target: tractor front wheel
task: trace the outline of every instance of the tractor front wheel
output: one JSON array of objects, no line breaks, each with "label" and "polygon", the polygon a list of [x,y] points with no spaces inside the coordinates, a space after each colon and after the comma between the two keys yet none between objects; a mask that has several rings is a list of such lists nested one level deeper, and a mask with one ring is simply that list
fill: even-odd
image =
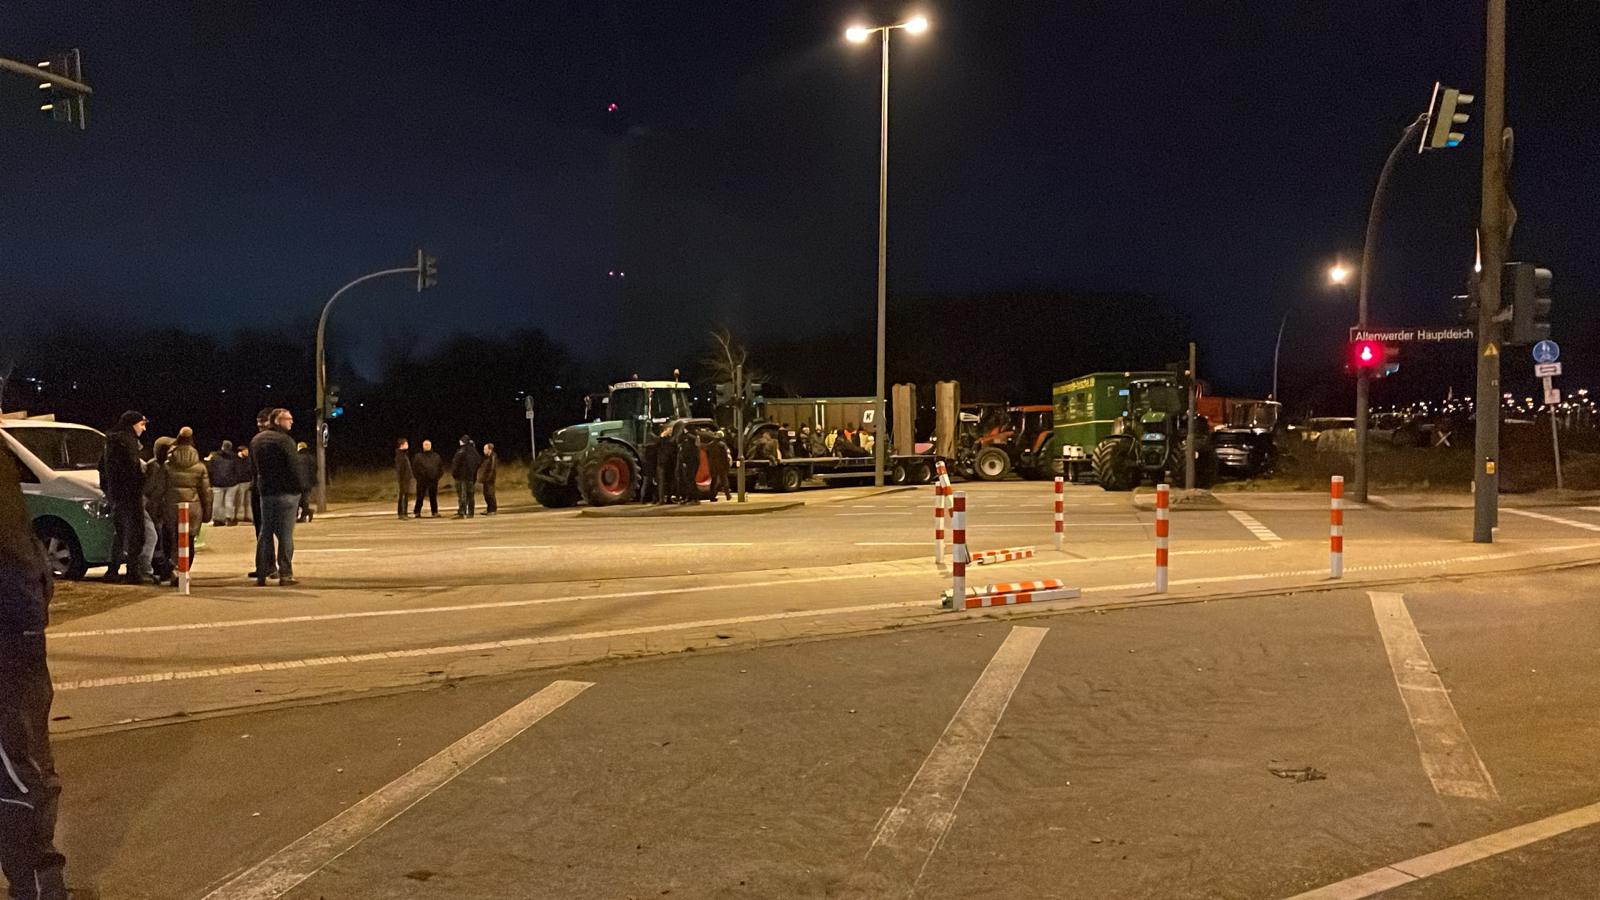
[{"label": "tractor front wheel", "polygon": [[630,451],[620,446],[612,445],[602,445],[589,454],[582,465],[579,481],[579,486],[585,500],[593,507],[610,506],[633,501],[636,497],[639,480],[638,462]]},{"label": "tractor front wheel", "polygon": [[1124,435],[1118,435],[1107,438],[1095,446],[1091,461],[1096,480],[1105,491],[1130,491],[1140,483],[1141,475],[1137,460],[1134,455],[1132,438]]},{"label": "tractor front wheel", "polygon": [[1001,448],[991,446],[980,449],[974,459],[973,467],[979,479],[986,481],[1000,481],[1011,471],[1011,461],[1009,455]]},{"label": "tractor front wheel", "polygon": [[552,451],[545,451],[535,459],[529,477],[530,490],[535,500],[542,506],[548,508],[566,508],[576,505],[581,498],[580,491],[570,481],[566,482],[553,481],[541,476],[554,467],[555,461]]}]

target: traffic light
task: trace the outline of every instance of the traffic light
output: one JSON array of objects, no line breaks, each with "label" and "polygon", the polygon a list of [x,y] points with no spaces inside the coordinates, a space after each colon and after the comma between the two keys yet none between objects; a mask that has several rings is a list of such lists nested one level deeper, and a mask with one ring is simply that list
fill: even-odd
[{"label": "traffic light", "polygon": [[417,290],[419,294],[426,288],[437,286],[437,258],[426,254],[420,247],[417,251]]},{"label": "traffic light", "polygon": [[1376,341],[1356,341],[1350,343],[1346,370],[1354,374],[1380,378],[1393,374],[1399,370],[1399,347],[1388,346]]},{"label": "traffic light", "polygon": [[1552,329],[1548,321],[1553,303],[1551,293],[1553,276],[1550,270],[1525,262],[1506,263],[1503,269],[1502,294],[1512,305],[1511,330],[1506,343],[1514,345],[1530,345],[1549,338]]},{"label": "traffic light", "polygon": [[[81,130],[86,128],[86,102],[83,94],[47,81],[41,81],[38,85],[41,97],[40,110],[48,115],[54,121],[76,126]],[[38,63],[38,68],[81,84],[81,53],[75,48]]]},{"label": "traffic light", "polygon": [[332,418],[342,413],[342,409],[339,404],[339,387],[336,385],[330,385],[326,391],[324,401],[324,413],[328,418]]},{"label": "traffic light", "polygon": [[718,383],[714,385],[715,403],[719,408],[733,405],[735,402],[734,385],[730,383]]},{"label": "traffic light", "polygon": [[1428,149],[1444,149],[1458,146],[1464,139],[1464,133],[1454,130],[1454,126],[1466,124],[1470,117],[1468,113],[1459,110],[1473,103],[1474,96],[1436,82],[1429,110],[1429,123],[1418,152]]}]

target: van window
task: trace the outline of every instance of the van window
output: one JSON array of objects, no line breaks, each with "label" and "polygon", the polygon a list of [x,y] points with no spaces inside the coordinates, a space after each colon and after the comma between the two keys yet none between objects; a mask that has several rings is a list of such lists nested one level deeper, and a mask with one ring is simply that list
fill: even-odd
[{"label": "van window", "polygon": [[94,430],[75,428],[21,427],[8,429],[6,433],[48,466],[56,471],[97,470],[105,445],[105,437]]}]

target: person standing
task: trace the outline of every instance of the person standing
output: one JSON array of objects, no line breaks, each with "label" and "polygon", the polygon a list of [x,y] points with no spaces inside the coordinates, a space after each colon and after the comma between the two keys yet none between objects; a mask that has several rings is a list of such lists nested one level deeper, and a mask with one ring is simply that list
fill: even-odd
[{"label": "person standing", "polygon": [[64,876],[65,858],[53,844],[61,789],[48,736],[53,691],[46,653],[46,629],[53,584],[44,552],[34,536],[20,486],[20,476],[9,453],[0,453],[0,777],[0,870],[10,886],[9,897],[30,900],[68,900]]},{"label": "person standing", "polygon": [[677,456],[676,445],[672,437],[672,425],[664,426],[658,436],[656,462],[657,460],[657,504],[669,504],[677,498]]},{"label": "person standing", "polygon": [[697,437],[694,431],[688,427],[683,427],[677,440],[678,473],[677,478],[679,494],[682,498],[681,503],[688,505],[695,505],[699,503],[700,490],[697,477],[700,459],[700,451]]},{"label": "person standing", "polygon": [[312,487],[317,484],[317,474],[315,452],[309,448],[307,442],[298,442],[296,450],[296,463],[299,467],[301,483],[305,486],[300,498],[297,514],[297,522],[311,522],[314,516],[311,500]]},{"label": "person standing", "polygon": [[[261,532],[261,517],[260,494],[258,479],[258,473],[255,467],[255,462],[252,458],[250,462],[249,478],[250,506],[253,525],[258,539]],[[258,412],[256,423],[258,435],[271,429],[271,418],[275,411],[273,408],[264,408]],[[254,454],[253,449],[246,448],[245,455],[247,459]]]},{"label": "person standing", "polygon": [[398,439],[394,462],[398,497],[397,509],[398,517],[403,520],[409,516],[407,510],[413,485],[412,467],[409,452],[409,441],[405,438]]},{"label": "person standing", "polygon": [[458,448],[452,460],[451,471],[458,497],[458,511],[454,518],[470,518],[475,516],[475,484],[478,470],[482,460],[471,437],[464,434],[459,441]]},{"label": "person standing", "polygon": [[731,455],[724,433],[719,430],[711,433],[705,447],[711,478],[710,492],[712,502],[716,502],[718,493],[724,494],[724,499],[732,500],[729,477],[732,462]]},{"label": "person standing", "polygon": [[212,489],[207,468],[202,462],[194,445],[192,429],[186,426],[180,429],[176,442],[169,450],[165,464],[164,495],[161,512],[162,541],[170,561],[171,582],[175,587],[178,583],[177,566],[178,504],[191,504],[190,531],[191,562],[193,558],[192,549],[198,541],[202,523],[209,521],[214,513]]},{"label": "person standing", "polygon": [[306,489],[296,457],[295,443],[289,433],[293,425],[292,412],[279,407],[272,412],[268,429],[258,433],[251,443],[251,454],[255,461],[262,516],[256,556],[256,585],[264,586],[275,561],[279,586],[289,586],[298,583],[293,574],[293,533],[300,497]]},{"label": "person standing", "polygon": [[497,514],[496,484],[498,460],[493,442],[486,442],[483,447],[483,458],[478,470],[477,479],[482,486],[482,492],[485,505],[485,516],[493,516]]},{"label": "person standing", "polygon": [[424,439],[422,443],[422,451],[412,458],[412,470],[416,485],[416,495],[414,515],[420,519],[424,498],[429,502],[431,517],[438,517],[438,484],[443,474],[443,459],[433,448],[431,440]]},{"label": "person standing", "polygon": [[118,425],[108,435],[100,466],[101,487],[111,506],[114,530],[112,559],[104,577],[107,581],[117,580],[121,565],[127,564],[127,582],[138,583],[147,572],[139,571],[145,535],[144,526],[144,471],[140,438],[147,428],[147,419],[138,411],[127,411],[119,418]]},{"label": "person standing", "polygon": [[205,463],[211,487],[212,499],[211,505],[212,515],[211,524],[217,527],[231,524],[233,495],[229,493],[237,485],[237,471],[236,458],[232,443],[224,440],[218,450],[206,456]]}]

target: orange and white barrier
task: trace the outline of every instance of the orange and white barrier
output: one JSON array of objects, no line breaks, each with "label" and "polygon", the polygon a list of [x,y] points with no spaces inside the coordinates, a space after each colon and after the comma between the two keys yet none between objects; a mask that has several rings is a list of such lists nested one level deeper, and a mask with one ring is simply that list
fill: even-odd
[{"label": "orange and white barrier", "polygon": [[1341,579],[1343,572],[1343,508],[1344,480],[1342,476],[1334,475],[1331,480],[1330,505],[1330,574],[1332,579]]},{"label": "orange and white barrier", "polygon": [[181,594],[188,595],[190,590],[191,545],[190,536],[190,503],[179,503],[177,507],[177,563],[178,587]]},{"label": "orange and white barrier", "polygon": [[949,514],[949,500],[950,488],[944,460],[936,460],[937,476],[934,484],[935,490],[935,501],[934,508],[936,565],[943,566],[945,559],[945,542],[946,520]]},{"label": "orange and white barrier", "polygon": [[1156,558],[1155,591],[1164,594],[1168,588],[1170,486],[1166,484],[1158,484],[1156,488],[1155,510]]},{"label": "orange and white barrier", "polygon": [[1059,552],[1063,550],[1064,522],[1064,477],[1056,476],[1054,480],[1054,549]]},{"label": "orange and white barrier", "polygon": [[973,563],[981,565],[986,564],[993,564],[1031,558],[1035,557],[1035,547],[1022,547],[983,551],[973,554]]},{"label": "orange and white barrier", "polygon": [[1000,584],[969,590],[963,600],[964,608],[969,609],[1033,603],[1064,599],[1075,599],[1081,596],[1080,589],[1067,587],[1058,579],[1044,579],[1036,581]]},{"label": "orange and white barrier", "polygon": [[952,528],[952,582],[951,599],[966,596],[966,565],[971,562],[971,556],[966,543],[966,492],[952,494],[951,522]]}]

